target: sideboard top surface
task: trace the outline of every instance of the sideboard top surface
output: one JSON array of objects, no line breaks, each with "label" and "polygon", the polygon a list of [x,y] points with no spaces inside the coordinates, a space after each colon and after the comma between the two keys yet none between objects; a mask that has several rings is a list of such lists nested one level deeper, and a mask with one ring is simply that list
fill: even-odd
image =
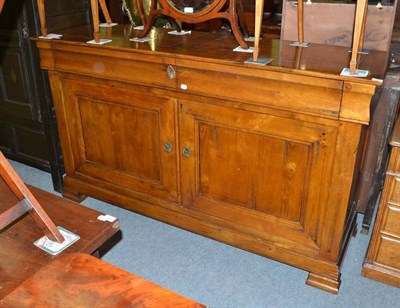
[{"label": "sideboard top surface", "polygon": [[[101,37],[113,40],[105,45],[96,45],[86,43],[93,38],[90,27],[82,27],[72,28],[62,32],[63,36],[60,40],[37,39],[39,48],[64,49],[72,50],[72,46],[76,46],[83,53],[106,54],[110,52],[120,50],[126,55],[128,53],[143,54],[187,60],[193,60],[204,65],[208,62],[220,64],[227,64],[240,67],[249,67],[260,70],[277,71],[340,80],[352,80],[353,82],[380,85],[385,73],[387,57],[385,52],[372,50],[367,54],[360,54],[359,69],[368,70],[369,74],[366,78],[344,77],[339,75],[343,68],[348,67],[351,54],[347,47],[329,45],[313,44],[306,48],[289,46],[290,42],[277,39],[262,38],[260,42],[260,58],[273,58],[268,65],[247,64],[243,62],[252,57],[252,52],[236,52],[232,50],[238,46],[233,36],[228,31],[206,32],[192,31],[190,35],[173,35],[168,33],[169,29],[154,28],[149,34],[152,39],[147,42],[133,42],[128,39],[137,37],[139,31],[134,29],[129,25],[119,25],[109,28],[101,28]],[[92,49],[83,51],[81,47],[87,47]]]}]

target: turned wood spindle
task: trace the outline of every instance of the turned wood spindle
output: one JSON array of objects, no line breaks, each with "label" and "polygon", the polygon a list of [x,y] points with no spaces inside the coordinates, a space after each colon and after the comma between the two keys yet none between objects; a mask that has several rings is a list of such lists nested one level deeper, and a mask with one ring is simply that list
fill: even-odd
[{"label": "turned wood spindle", "polygon": [[264,0],[256,0],[255,15],[255,37],[253,55],[253,62],[257,62],[259,54],[260,48],[259,50],[259,45],[261,30],[263,15]]},{"label": "turned wood spindle", "polygon": [[367,0],[358,0],[356,6],[355,18],[353,36],[353,42],[351,55],[351,59],[349,65],[350,73],[355,75],[357,65],[358,53],[362,45],[361,39],[364,37],[363,33],[365,29],[363,31],[363,25],[365,22],[366,18]]}]

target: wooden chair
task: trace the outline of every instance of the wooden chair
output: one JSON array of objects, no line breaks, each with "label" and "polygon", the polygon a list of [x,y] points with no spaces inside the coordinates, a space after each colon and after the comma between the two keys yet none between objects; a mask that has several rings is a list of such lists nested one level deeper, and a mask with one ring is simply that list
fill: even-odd
[{"label": "wooden chair", "polygon": [[[106,5],[105,0],[91,0],[91,8],[93,23],[94,39],[96,43],[100,42],[99,19],[99,4],[107,23],[112,23],[112,21]],[[41,32],[42,36],[47,36],[48,32],[47,31],[46,19],[45,8],[45,0],[38,0],[38,5],[39,15],[41,27]]]},{"label": "wooden chair", "polygon": [[[145,37],[151,29],[156,19],[160,16],[165,16],[168,20],[174,24],[176,20],[190,24],[194,24],[218,18],[229,21],[232,33],[239,44],[243,49],[247,49],[248,46],[243,37],[248,37],[248,32],[245,23],[243,10],[243,6],[240,0],[216,0],[209,3],[204,9],[190,13],[186,13],[175,9],[173,1],[165,0],[150,0],[150,11],[147,17],[140,11],[140,7],[142,6],[141,0],[136,0],[139,8],[139,11],[144,27],[144,28],[138,35],[139,39]],[[179,27],[177,31],[181,31]]]},{"label": "wooden chair", "polygon": [[[349,65],[351,75],[356,73],[356,71],[359,51],[360,53],[363,49],[363,45],[367,12],[368,8],[368,4],[367,0],[357,0],[355,19],[354,25],[353,38],[352,48],[351,53],[351,59]],[[261,25],[263,12],[263,6],[264,0],[256,0],[255,25],[255,43],[254,47],[253,58],[254,62],[256,62],[258,58],[259,52],[259,42],[261,29]],[[304,0],[298,0],[297,11],[297,22],[298,38],[298,42],[300,46],[304,43]]]},{"label": "wooden chair", "polygon": [[28,212],[49,239],[62,243],[64,238],[44,210],[40,204],[23,182],[17,174],[4,156],[0,150],[0,175],[4,180],[15,195],[19,201],[19,202],[14,205],[3,213],[0,213],[0,230],[6,227]]}]

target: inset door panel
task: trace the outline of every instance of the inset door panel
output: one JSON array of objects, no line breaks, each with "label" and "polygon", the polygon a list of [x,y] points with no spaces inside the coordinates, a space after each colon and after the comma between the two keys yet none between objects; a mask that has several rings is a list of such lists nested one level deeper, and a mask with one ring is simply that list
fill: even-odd
[{"label": "inset door panel", "polygon": [[4,54],[2,58],[1,71],[0,90],[2,94],[2,100],[6,103],[16,103],[26,105],[29,107],[30,102],[27,93],[27,88],[25,82],[25,78],[24,74],[27,69],[23,61],[22,56],[19,50],[10,47]]},{"label": "inset door panel", "polygon": [[318,253],[321,228],[318,224],[324,214],[324,207],[320,204],[326,204],[333,159],[332,151],[327,150],[336,147],[337,127],[303,122],[297,120],[206,104],[186,101],[180,101],[181,147],[190,149],[190,154],[182,157],[182,199],[185,206],[225,221],[228,225],[246,229],[279,245],[300,251],[307,254],[314,255]]},{"label": "inset door panel", "polygon": [[[68,176],[77,177],[81,174],[110,184],[172,201],[177,201],[177,164],[175,147],[174,112],[175,101],[167,97],[156,97],[142,87],[135,90],[135,86],[115,83],[102,80],[94,80],[61,78],[65,91],[65,123],[68,127],[71,147],[70,151],[65,151],[65,157],[70,154],[75,166],[74,173],[67,172]],[[165,149],[165,144],[170,145]]]},{"label": "inset door panel", "polygon": [[[160,129],[158,121],[159,117],[157,110],[143,110],[108,102],[91,100],[86,97],[78,97],[79,108],[82,124],[83,139],[85,148],[85,161],[89,162],[116,170],[124,171],[132,176],[141,177],[161,183],[161,166],[160,137],[159,135]],[[138,134],[142,130],[147,134]],[[143,155],[144,148],[147,155]]]},{"label": "inset door panel", "polygon": [[[256,133],[202,123],[199,126],[199,154],[201,163],[199,167],[199,194],[205,197],[217,200],[224,201],[278,217],[297,222],[301,222],[301,207],[292,206],[301,203],[304,196],[310,163],[309,158],[312,145],[299,143],[274,138]],[[214,172],[219,169],[225,170],[225,172]]]}]

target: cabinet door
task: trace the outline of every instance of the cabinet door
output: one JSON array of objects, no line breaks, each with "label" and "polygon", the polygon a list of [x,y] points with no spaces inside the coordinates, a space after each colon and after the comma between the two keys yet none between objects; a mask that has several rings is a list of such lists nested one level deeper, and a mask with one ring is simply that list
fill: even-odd
[{"label": "cabinet door", "polygon": [[[320,253],[322,238],[334,242],[340,239],[328,238],[334,234],[326,232],[326,228],[333,228],[332,222],[326,223],[325,218],[333,167],[334,155],[338,134],[338,123],[330,121],[325,125],[248,111],[189,101],[179,101],[182,157],[182,201],[185,206],[206,215],[212,220],[218,221],[218,225],[223,226],[264,239],[274,244],[306,255],[315,256]],[[344,218],[337,218],[339,230],[342,226],[340,222]],[[325,227],[324,236],[321,230]]]},{"label": "cabinet door", "polygon": [[103,80],[76,76],[54,74],[51,78],[57,114],[60,121],[60,133],[66,164],[67,177],[74,178],[107,190],[143,199],[149,195],[172,201],[177,201],[177,167],[175,145],[175,102],[172,98],[155,95],[149,88]]}]

